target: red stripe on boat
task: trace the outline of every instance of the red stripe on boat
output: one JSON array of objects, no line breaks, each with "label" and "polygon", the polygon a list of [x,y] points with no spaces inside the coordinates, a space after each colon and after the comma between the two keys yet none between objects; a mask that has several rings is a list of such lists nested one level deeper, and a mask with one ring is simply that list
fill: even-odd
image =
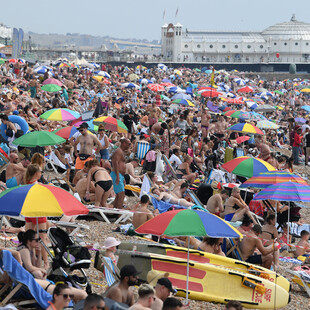
[{"label": "red stripe on boat", "polygon": [[[196,262],[203,263],[209,263],[210,261],[210,259],[206,257],[190,253],[189,255],[189,259]],[[187,261],[187,253],[178,251],[167,250],[166,254],[169,256],[171,256],[179,258],[186,259]]]},{"label": "red stripe on boat", "polygon": [[[182,289],[186,290],[186,280],[182,280],[174,278],[168,277],[172,283],[174,287],[179,288],[177,289]],[[203,287],[201,283],[200,283],[189,281],[189,291],[202,292],[203,292]]]}]

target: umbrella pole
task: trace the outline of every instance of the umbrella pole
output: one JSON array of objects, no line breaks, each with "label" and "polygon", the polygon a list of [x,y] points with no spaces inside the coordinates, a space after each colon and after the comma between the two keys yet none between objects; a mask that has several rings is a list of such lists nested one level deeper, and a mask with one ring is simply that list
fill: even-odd
[{"label": "umbrella pole", "polygon": [[288,216],[287,231],[287,243],[289,243],[289,229],[290,225],[289,227],[290,215],[290,208],[291,202],[289,202],[288,212]]},{"label": "umbrella pole", "polygon": [[190,242],[190,238],[188,235],[188,244],[187,259],[187,271],[186,286],[186,298],[185,305],[188,305],[188,297],[189,281],[189,252]]}]

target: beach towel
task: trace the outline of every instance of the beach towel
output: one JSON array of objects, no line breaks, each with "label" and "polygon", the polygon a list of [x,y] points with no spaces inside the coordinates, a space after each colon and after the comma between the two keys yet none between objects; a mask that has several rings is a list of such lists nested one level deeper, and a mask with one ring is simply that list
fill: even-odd
[{"label": "beach towel", "polygon": [[32,275],[25,269],[20,265],[12,255],[12,253],[6,250],[2,250],[2,259],[0,259],[0,263],[3,268],[8,274],[11,279],[26,285],[34,298],[43,309],[45,309],[49,306],[48,301],[52,301],[52,295],[48,293],[37,283]]},{"label": "beach towel", "polygon": [[290,263],[299,264],[300,266],[303,262],[295,258],[287,257],[279,257],[279,260],[283,262]]},{"label": "beach towel", "polygon": [[150,182],[146,176],[144,176],[143,181],[141,187],[140,195],[139,197],[140,199],[142,195],[147,194],[149,193],[151,186]]},{"label": "beach towel", "polygon": [[[110,272],[106,266],[104,264],[104,272],[105,276],[108,286],[110,286],[115,282],[115,278]],[[115,273],[114,265],[111,259],[112,258],[106,257],[104,257],[106,262],[114,273]]]},{"label": "beach towel", "polygon": [[167,210],[171,208],[180,209],[185,209],[186,207],[174,204],[171,204],[163,201],[159,201],[156,199],[152,197],[152,203],[154,207],[154,209],[158,209],[160,214],[161,213],[166,212]]}]

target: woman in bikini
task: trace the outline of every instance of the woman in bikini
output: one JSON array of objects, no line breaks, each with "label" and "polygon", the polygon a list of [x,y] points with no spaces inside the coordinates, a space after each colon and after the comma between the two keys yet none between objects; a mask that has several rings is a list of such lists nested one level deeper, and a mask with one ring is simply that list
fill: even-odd
[{"label": "woman in bikini", "polygon": [[190,170],[190,165],[193,159],[191,156],[187,155],[186,155],[182,158],[184,158],[184,162],[178,166],[178,168],[176,171],[176,172],[178,179],[183,179],[187,180],[191,183],[193,183],[196,177],[200,174],[196,173],[191,173]]},{"label": "woman in bikini", "polygon": [[224,215],[225,220],[234,222],[242,220],[244,215],[246,214],[252,219],[254,223],[256,223],[255,219],[253,217],[250,212],[249,208],[245,202],[243,200],[240,195],[240,190],[236,185],[232,190],[231,196],[229,197],[225,203],[224,207],[225,207]]},{"label": "woman in bikini", "polygon": [[107,207],[107,200],[109,197],[111,193],[112,189],[112,179],[106,169],[99,166],[99,162],[96,160],[93,160],[89,161],[89,169],[87,180],[87,186],[86,195],[85,197],[88,201],[90,193],[89,191],[90,187],[90,183],[92,180],[95,184],[95,206],[98,207],[102,206],[103,207]]}]

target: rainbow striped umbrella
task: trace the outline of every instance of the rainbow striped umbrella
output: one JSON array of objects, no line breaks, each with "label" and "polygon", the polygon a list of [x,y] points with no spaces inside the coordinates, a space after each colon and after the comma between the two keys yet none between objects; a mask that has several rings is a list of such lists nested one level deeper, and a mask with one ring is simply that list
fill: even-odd
[{"label": "rainbow striped umbrella", "polygon": [[260,192],[253,196],[253,200],[268,200],[266,199],[281,201],[295,201],[310,202],[310,186],[292,182],[282,182],[284,183],[279,183],[271,185],[267,187]]},{"label": "rainbow striped umbrella", "polygon": [[41,115],[40,114],[40,118],[48,120],[64,121],[68,121],[78,119],[80,116],[81,115],[77,112],[69,109],[63,108],[56,108],[47,111]]},{"label": "rainbow striped umbrella", "polygon": [[258,128],[257,127],[247,123],[240,123],[233,125],[227,128],[227,130],[238,132],[254,134],[263,135],[265,134]]},{"label": "rainbow striped umbrella", "polygon": [[88,214],[88,209],[78,200],[68,192],[61,188],[56,186],[40,184],[37,184],[19,186],[8,189],[0,194],[0,214],[4,215],[15,216],[23,215],[29,217],[60,216],[64,214],[69,216],[76,215]]},{"label": "rainbow striped umbrella", "polygon": [[184,105],[191,106],[193,107],[194,105],[190,100],[184,99],[175,99],[177,100],[173,100],[172,103],[174,103]]},{"label": "rainbow striped umbrella", "polygon": [[278,184],[276,183],[291,182],[298,183],[304,185],[308,185],[306,181],[297,175],[294,174],[289,172],[283,171],[270,171],[266,172],[260,173],[257,175],[252,177],[239,186],[242,188],[250,187],[255,188],[265,188],[271,185]]},{"label": "rainbow striped umbrella", "polygon": [[222,113],[226,116],[228,116],[234,118],[241,118],[246,119],[250,118],[250,114],[247,112],[241,111],[231,110],[229,111],[228,111],[224,113]]},{"label": "rainbow striped umbrella", "polygon": [[275,169],[274,167],[265,161],[257,158],[254,158],[246,156],[240,156],[222,165],[222,168],[226,170],[231,173],[233,173],[237,175],[249,178],[260,173],[270,171],[274,171]]},{"label": "rainbow striped umbrella", "polygon": [[105,129],[112,131],[116,131],[120,133],[127,133],[128,131],[128,129],[125,124],[121,121],[116,119],[116,118],[108,116],[109,117],[104,116],[93,120],[93,123],[96,125],[104,124]]}]

